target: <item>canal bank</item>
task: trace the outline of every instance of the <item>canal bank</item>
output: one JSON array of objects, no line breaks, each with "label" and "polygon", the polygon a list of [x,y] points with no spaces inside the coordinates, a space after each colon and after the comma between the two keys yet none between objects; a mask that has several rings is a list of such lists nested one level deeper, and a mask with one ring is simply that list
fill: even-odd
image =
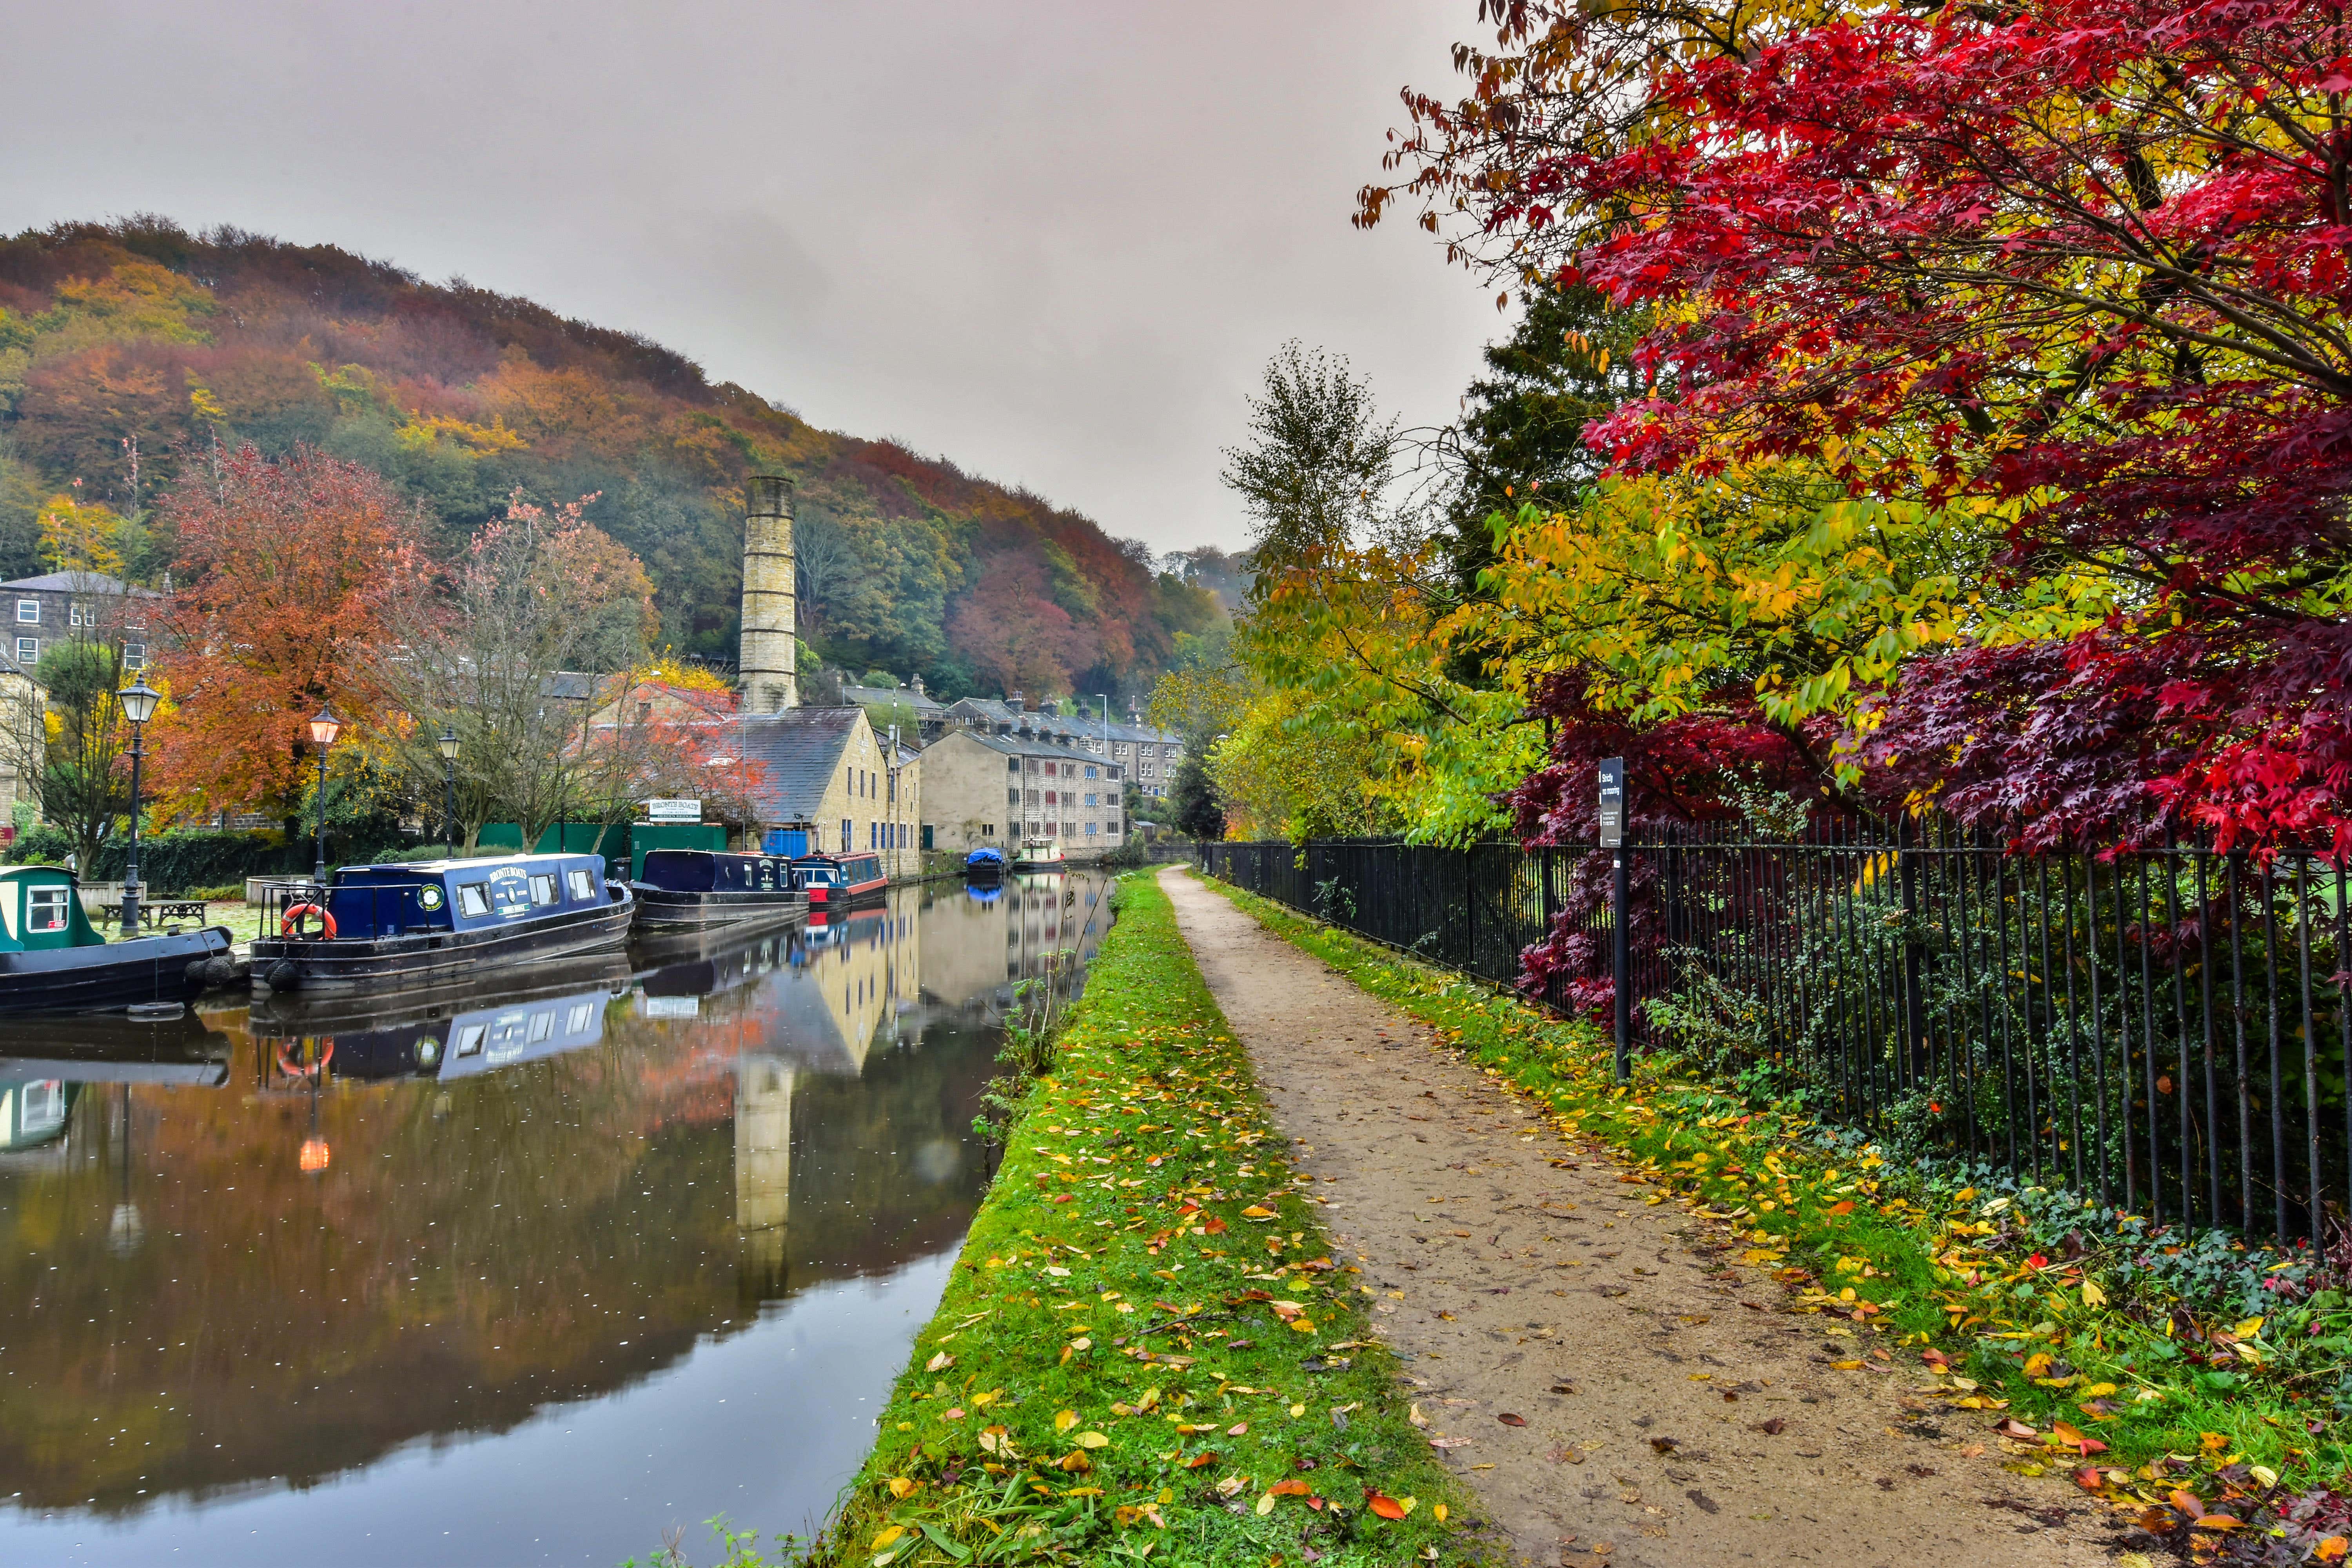
[{"label": "canal bank", "polygon": [[1210,1564],[1317,1561],[1336,1565],[1460,1560],[1460,1494],[1436,1465],[1399,1389],[1394,1359],[1370,1341],[1355,1258],[1331,1250],[1318,1203],[1299,1185],[1240,1046],[1217,1008],[1150,873],[1120,879],[1118,911],[1047,1076],[1033,1087],[932,1322],[920,1332],[879,1425],[877,1444],[814,1554],[817,1562],[913,1565],[960,1562],[1010,1537],[1021,1550],[1000,1560],[1094,1562],[1150,1552],[1168,1562]]}]

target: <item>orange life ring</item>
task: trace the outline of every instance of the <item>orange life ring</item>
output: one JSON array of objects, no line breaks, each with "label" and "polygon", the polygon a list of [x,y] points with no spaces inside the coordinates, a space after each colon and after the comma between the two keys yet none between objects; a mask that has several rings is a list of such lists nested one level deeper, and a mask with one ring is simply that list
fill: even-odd
[{"label": "orange life ring", "polygon": [[281,917],[281,936],[295,937],[299,935],[297,929],[305,914],[315,914],[321,922],[323,939],[331,940],[336,938],[338,927],[333,917],[323,906],[306,902],[289,907]]},{"label": "orange life ring", "polygon": [[300,1064],[289,1058],[289,1052],[295,1048],[291,1042],[279,1042],[275,1053],[277,1065],[283,1075],[294,1079],[308,1079],[319,1073],[331,1062],[335,1050],[335,1041],[331,1036],[320,1042],[320,1051],[316,1060],[307,1065]]}]

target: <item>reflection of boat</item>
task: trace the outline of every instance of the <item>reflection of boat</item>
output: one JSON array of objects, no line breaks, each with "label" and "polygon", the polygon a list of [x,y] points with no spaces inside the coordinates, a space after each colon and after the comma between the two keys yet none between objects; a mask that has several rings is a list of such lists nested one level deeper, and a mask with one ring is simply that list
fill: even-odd
[{"label": "reflection of boat", "polygon": [[982,882],[976,880],[967,884],[966,892],[969,899],[982,905],[996,902],[1003,896],[1003,888],[994,881]]},{"label": "reflection of boat", "polygon": [[76,876],[60,867],[27,866],[0,869],[0,1012],[61,1013],[115,1010],[133,1005],[192,1002],[209,984],[226,983],[233,975],[230,932],[224,927],[207,927],[184,934],[146,936],[109,943],[94,930],[82,908]]},{"label": "reflection of boat", "polygon": [[1006,867],[1006,858],[1002,850],[992,846],[984,846],[970,852],[965,862],[965,874],[973,882],[992,881],[1001,877]]},{"label": "reflection of boat", "polygon": [[877,856],[868,855],[815,855],[801,857],[791,862],[795,879],[806,893],[812,915],[820,909],[837,907],[846,902],[878,900],[887,892],[887,879]]},{"label": "reflection of boat", "polygon": [[507,965],[540,964],[624,944],[635,904],[626,885],[606,880],[602,856],[568,854],[341,868],[329,889],[299,890],[287,915],[323,903],[330,924],[322,936],[257,939],[251,946],[253,976],[257,990],[353,991],[425,986]]},{"label": "reflection of boat", "polygon": [[1031,873],[1054,873],[1065,870],[1066,863],[1059,842],[1054,838],[1034,837],[1024,839],[1019,853],[1012,864],[1015,872]]},{"label": "reflection of boat", "polygon": [[[641,943],[641,951],[666,960],[659,967],[638,973],[635,984],[649,1003],[699,998],[735,989],[792,963],[798,940],[795,933],[777,933],[750,942],[738,939],[722,946],[707,941],[693,948],[673,943],[667,951]],[[649,1005],[646,1009],[648,1016],[665,1016],[666,1009]],[[678,1009],[683,1016],[692,1016],[696,1009]]]},{"label": "reflection of boat", "polygon": [[688,929],[785,921],[802,917],[809,907],[809,893],[795,886],[793,862],[782,858],[690,849],[656,849],[645,854],[641,876],[629,885],[637,900],[636,927],[643,930]]},{"label": "reflection of boat", "polygon": [[341,1079],[379,1079],[437,1072],[443,1079],[467,1076],[517,1061],[577,1048],[601,1037],[604,1005],[626,991],[627,969],[609,958],[560,966],[486,994],[479,985],[383,995],[272,995],[257,1001],[248,1024],[257,1040],[284,1043],[305,1039],[333,1042],[333,1071]]}]

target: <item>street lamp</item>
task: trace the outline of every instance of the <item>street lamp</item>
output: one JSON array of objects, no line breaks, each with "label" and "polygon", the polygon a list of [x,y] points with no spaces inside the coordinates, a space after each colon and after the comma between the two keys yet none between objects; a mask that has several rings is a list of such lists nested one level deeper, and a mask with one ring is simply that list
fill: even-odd
[{"label": "street lamp", "polygon": [[310,737],[320,752],[316,850],[314,865],[314,882],[322,889],[326,886],[325,822],[328,752],[343,724],[332,712],[331,706],[322,704],[321,710],[307,722]]},{"label": "street lamp", "polygon": [[152,718],[162,694],[149,688],[141,676],[131,687],[117,691],[121,710],[133,725],[131,794],[130,806],[130,837],[121,916],[121,933],[125,939],[138,934],[141,886],[138,858],[140,804],[142,784],[143,724]]},{"label": "street lamp", "polygon": [[455,803],[454,767],[459,752],[459,740],[452,723],[446,722],[437,742],[438,750],[445,762],[445,850],[449,858],[454,858]]}]

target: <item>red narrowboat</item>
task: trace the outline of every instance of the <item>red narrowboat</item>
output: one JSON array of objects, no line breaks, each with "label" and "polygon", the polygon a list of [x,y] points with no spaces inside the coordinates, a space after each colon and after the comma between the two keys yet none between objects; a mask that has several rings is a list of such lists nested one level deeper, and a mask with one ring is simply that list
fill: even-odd
[{"label": "red narrowboat", "polygon": [[853,902],[881,898],[889,883],[878,856],[871,854],[831,855],[819,854],[797,858],[791,862],[794,881],[806,894],[811,913]]}]

